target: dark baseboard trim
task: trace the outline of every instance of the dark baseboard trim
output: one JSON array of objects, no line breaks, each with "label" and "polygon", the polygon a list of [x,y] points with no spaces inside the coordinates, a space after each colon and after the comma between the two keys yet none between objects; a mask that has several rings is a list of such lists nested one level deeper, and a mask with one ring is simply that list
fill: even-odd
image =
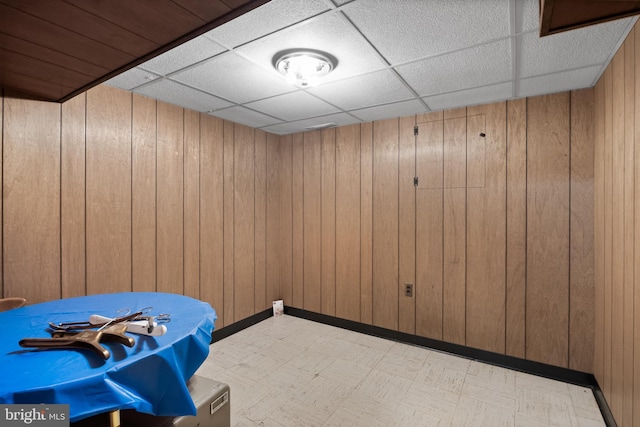
[{"label": "dark baseboard trim", "polygon": [[211,344],[225,338],[262,321],[265,320],[273,315],[273,309],[269,308],[261,312],[259,312],[247,318],[218,329],[214,329],[212,333]]},{"label": "dark baseboard trim", "polygon": [[598,387],[593,388],[593,392],[594,396],[607,427],[617,427],[617,424],[603,394],[602,390]]}]

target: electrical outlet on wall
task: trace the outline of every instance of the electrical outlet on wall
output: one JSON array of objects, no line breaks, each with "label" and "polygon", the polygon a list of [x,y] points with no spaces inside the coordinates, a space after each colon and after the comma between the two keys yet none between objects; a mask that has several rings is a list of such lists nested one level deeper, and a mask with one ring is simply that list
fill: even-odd
[{"label": "electrical outlet on wall", "polygon": [[404,292],[406,297],[412,297],[413,295],[413,284],[409,283],[405,283],[405,292]]}]

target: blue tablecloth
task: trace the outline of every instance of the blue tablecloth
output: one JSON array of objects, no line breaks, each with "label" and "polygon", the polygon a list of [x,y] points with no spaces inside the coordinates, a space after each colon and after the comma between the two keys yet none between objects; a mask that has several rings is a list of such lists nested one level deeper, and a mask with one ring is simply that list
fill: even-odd
[{"label": "blue tablecloth", "polygon": [[[2,332],[0,339],[0,403],[33,404],[38,403],[69,404],[71,422],[76,421],[89,416],[118,409],[133,409],[150,414],[174,416],[196,414],[196,409],[185,383],[207,357],[216,314],[209,304],[182,295],[159,293],[116,293],[64,299],[29,306],[0,313]],[[18,343],[23,338],[49,338],[48,322],[86,321],[92,313],[115,318],[119,309],[127,308],[134,312],[146,307],[153,307],[150,316],[169,312],[171,319],[165,335],[155,337],[128,334],[137,341],[132,348],[116,343],[100,343],[111,352],[111,357],[105,361],[98,354],[88,350],[34,350],[20,347]]]}]

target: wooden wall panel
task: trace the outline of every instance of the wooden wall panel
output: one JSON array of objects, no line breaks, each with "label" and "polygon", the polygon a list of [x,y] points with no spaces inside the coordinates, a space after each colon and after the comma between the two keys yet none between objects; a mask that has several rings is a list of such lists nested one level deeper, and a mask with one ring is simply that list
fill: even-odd
[{"label": "wooden wall panel", "polygon": [[304,185],[303,198],[303,282],[304,286],[303,299],[303,307],[307,310],[321,313],[321,248],[322,244],[321,219],[321,162],[322,148],[321,131],[304,133],[303,170],[303,181]]},{"label": "wooden wall panel", "polygon": [[525,355],[526,259],[526,141],[526,98],[507,102],[507,235],[506,308],[506,354],[524,359]]},{"label": "wooden wall panel", "polygon": [[445,111],[444,130],[444,175],[443,208],[443,255],[442,274],[443,292],[442,296],[443,314],[442,322],[443,340],[464,345],[466,332],[466,194],[466,144],[467,138],[466,117],[456,118],[449,118]]},{"label": "wooden wall panel", "polygon": [[605,85],[604,120],[605,133],[604,138],[604,196],[605,202],[604,219],[605,223],[604,236],[604,326],[605,333],[604,338],[604,355],[603,359],[604,371],[603,383],[600,385],[605,395],[610,397],[611,393],[611,362],[612,358],[611,333],[612,308],[611,301],[611,284],[612,272],[611,268],[612,240],[612,196],[613,192],[612,181],[612,117],[613,111],[612,78],[611,68],[609,66],[603,76]]},{"label": "wooden wall panel", "polygon": [[562,93],[528,99],[527,189],[527,314],[527,343],[526,354],[529,359],[564,367],[568,367],[568,308],[569,288],[568,284],[569,270],[569,171],[570,140],[569,136],[569,93]]},{"label": "wooden wall panel", "polygon": [[[634,27],[634,87],[626,90],[633,90],[635,102],[634,117],[634,172],[634,241],[634,266],[640,266],[640,101],[640,30]],[[634,339],[633,351],[634,357],[633,375],[634,379],[633,390],[633,418],[636,422],[640,422],[640,270],[636,267],[634,271],[633,287],[634,291],[634,317],[633,321]],[[596,290],[599,294],[602,283],[596,279]],[[596,111],[601,112],[601,108],[596,101]],[[596,320],[596,331],[601,327]],[[600,118],[596,116],[597,124]],[[600,184],[596,179],[596,185]],[[598,264],[600,259],[596,257]],[[595,208],[599,209],[597,203]],[[597,85],[601,85],[601,80]],[[597,377],[599,381],[601,377]]]},{"label": "wooden wall panel", "polygon": [[224,323],[224,260],[225,256],[224,239],[224,163],[223,145],[224,141],[224,124],[222,119],[213,117],[205,114],[201,114],[200,123],[200,247],[200,299],[209,303],[216,311],[218,319],[215,324],[215,328],[220,328]]},{"label": "wooden wall panel", "polygon": [[[398,164],[399,186],[398,190],[399,210],[399,259],[398,292],[399,298],[398,311],[398,330],[402,332],[414,334],[416,318],[415,279],[416,264],[415,257],[416,250],[415,246],[416,236],[415,230],[416,224],[416,188],[413,184],[413,180],[416,175],[415,167],[416,138],[414,131],[416,120],[415,116],[399,118],[399,153]],[[405,286],[406,282],[414,285],[413,295],[409,297],[405,295]]]},{"label": "wooden wall panel", "polygon": [[184,226],[184,112],[182,108],[162,102],[157,103],[157,169],[163,173],[157,173],[157,186],[162,190],[157,193],[157,291],[182,294],[184,290],[183,286],[184,272],[184,243],[183,238]]},{"label": "wooden wall panel", "polygon": [[199,299],[200,289],[200,267],[199,263],[200,249],[200,231],[199,227],[200,217],[200,140],[200,113],[185,109],[184,114],[184,193],[183,213],[184,217],[184,295]]},{"label": "wooden wall panel", "polygon": [[361,207],[361,191],[360,124],[336,128],[336,229],[336,316],[354,321],[359,321],[361,312],[360,301],[361,269]]},{"label": "wooden wall panel", "polygon": [[254,164],[255,150],[255,143],[254,130],[248,127],[236,124],[235,129],[234,184],[234,269],[234,322],[254,314],[255,300],[255,192]]},{"label": "wooden wall panel", "polygon": [[280,260],[280,269],[279,273],[280,289],[280,296],[284,301],[285,304],[299,307],[302,305],[296,305],[293,296],[293,264],[295,256],[293,249],[293,232],[294,228],[293,215],[293,170],[294,172],[293,159],[292,136],[288,135],[280,138],[279,176],[280,190],[279,202],[280,206],[280,213],[279,217],[280,227],[280,242],[279,246]]},{"label": "wooden wall panel", "polygon": [[132,95],[127,92],[114,90],[105,86],[99,86],[87,91],[86,132],[86,226],[87,294],[93,294],[131,291],[131,116]]},{"label": "wooden wall panel", "polygon": [[[281,192],[280,179],[279,172],[283,169],[280,155],[279,136],[274,134],[266,134],[266,141],[266,234],[265,238],[266,248],[266,303],[267,308],[271,302],[282,298],[280,287],[281,280],[280,277],[281,262],[282,257],[280,252],[281,228],[280,202]],[[289,218],[290,216],[290,206],[289,208]],[[290,236],[290,232],[286,234]]]},{"label": "wooden wall panel", "polygon": [[7,95],[4,99],[3,147],[3,250],[4,296],[9,297],[24,297],[31,304],[61,298],[60,268],[60,136],[61,128],[59,104],[50,104],[13,98]]},{"label": "wooden wall panel", "polygon": [[292,250],[293,254],[292,271],[292,304],[296,307],[304,307],[304,285],[305,281],[304,272],[304,257],[305,253],[304,230],[304,151],[304,136],[301,134],[297,134],[293,137],[292,146]]},{"label": "wooden wall panel", "polygon": [[[255,205],[254,209],[255,213],[255,239],[254,296],[254,311],[258,312],[268,308],[266,290],[267,290],[266,279],[266,235],[267,203],[267,157],[266,153],[267,147],[267,134],[263,131],[255,130],[254,153],[254,177]],[[268,305],[271,306],[271,300]]]},{"label": "wooden wall panel", "polygon": [[85,120],[86,94],[81,94],[61,105],[62,110],[60,188],[61,203],[60,207],[61,223],[61,296],[65,298],[86,295],[85,282],[86,269],[85,264]]},{"label": "wooden wall panel", "polygon": [[416,174],[419,178],[419,188],[443,188],[444,147],[443,132],[443,120],[435,120],[419,124],[419,132],[417,136],[416,149]]},{"label": "wooden wall panel", "polygon": [[[4,145],[3,141],[5,129],[4,128],[4,90],[0,90],[0,118],[2,125],[0,125],[0,144]],[[0,274],[0,296],[4,298],[9,296],[5,295],[4,282],[4,274]],[[4,228],[0,226],[0,242],[4,242],[4,238],[2,228]],[[0,218],[3,218],[3,203],[0,203]],[[4,263],[4,253],[2,249],[0,249],[0,258]],[[3,184],[3,174],[0,173],[0,186],[4,185]],[[4,156],[0,156],[0,167],[2,167],[4,159]]]},{"label": "wooden wall panel", "polygon": [[132,101],[132,144],[131,155],[132,169],[131,173],[132,183],[132,290],[139,292],[149,292],[156,291],[156,228],[157,220],[156,215],[157,209],[156,200],[157,190],[156,171],[157,111],[157,101],[134,93]]},{"label": "wooden wall panel", "polygon": [[335,128],[322,130],[321,155],[321,312],[334,317],[336,313],[336,132]]},{"label": "wooden wall panel", "polygon": [[361,280],[360,284],[361,290],[361,322],[371,324],[373,321],[373,306],[372,302],[373,298],[373,184],[373,122],[361,124],[360,143],[361,151],[360,155],[361,163],[361,188],[360,197],[361,222],[360,226],[361,244]]},{"label": "wooden wall panel", "polygon": [[570,249],[569,360],[569,368],[585,372],[592,370],[594,349],[594,274],[593,241],[594,223],[593,219],[594,193],[593,181],[594,177],[593,114],[593,88],[571,92],[571,115],[570,210]]},{"label": "wooden wall panel", "polygon": [[487,138],[482,135],[485,131],[486,123],[486,116],[483,114],[469,114],[467,121],[468,136],[467,141],[467,186],[472,187],[481,188],[485,186],[487,170]]},{"label": "wooden wall panel", "polygon": [[223,217],[224,273],[223,284],[224,282],[224,316],[220,320],[221,326],[229,325],[235,321],[234,313],[235,303],[235,268],[234,264],[235,260],[235,238],[234,234],[235,230],[235,186],[234,188],[235,180],[234,162],[235,156],[235,128],[234,123],[225,120],[223,127],[223,199],[224,213]]}]

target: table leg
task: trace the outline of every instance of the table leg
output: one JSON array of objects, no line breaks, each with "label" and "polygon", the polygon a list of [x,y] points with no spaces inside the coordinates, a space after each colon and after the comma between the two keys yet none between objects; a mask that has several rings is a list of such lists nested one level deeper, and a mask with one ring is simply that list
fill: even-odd
[{"label": "table leg", "polygon": [[119,427],[121,426],[120,419],[120,411],[118,410],[113,410],[115,411],[111,411],[109,415],[110,419],[110,427]]}]

